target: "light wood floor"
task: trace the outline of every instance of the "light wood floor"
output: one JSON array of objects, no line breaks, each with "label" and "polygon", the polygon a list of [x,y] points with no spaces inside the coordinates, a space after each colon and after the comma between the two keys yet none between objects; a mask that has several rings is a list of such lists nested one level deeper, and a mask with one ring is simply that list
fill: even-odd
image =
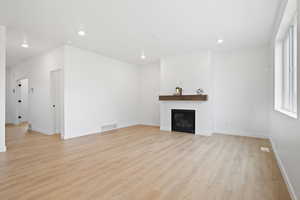
[{"label": "light wood floor", "polygon": [[7,131],[7,140],[8,152],[0,154],[0,200],[15,199],[39,200],[47,199],[56,200],[90,199],[94,200],[154,200],[158,199],[175,200],[290,200],[288,193],[275,160],[273,153],[265,153],[260,151],[260,146],[271,146],[267,140],[233,136],[215,135],[211,137],[194,136],[190,134],[162,132],[157,127],[136,126],[106,133],[87,136],[65,141],[61,141],[58,136],[47,136],[36,133],[25,133],[24,127],[8,126]]}]

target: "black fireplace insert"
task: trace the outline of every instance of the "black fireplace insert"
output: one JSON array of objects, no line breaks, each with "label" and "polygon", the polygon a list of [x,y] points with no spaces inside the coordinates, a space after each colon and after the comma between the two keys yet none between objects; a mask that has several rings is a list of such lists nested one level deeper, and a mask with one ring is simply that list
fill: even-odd
[{"label": "black fireplace insert", "polygon": [[172,109],[171,114],[172,131],[182,132],[191,133],[195,133],[195,110],[176,109]]}]

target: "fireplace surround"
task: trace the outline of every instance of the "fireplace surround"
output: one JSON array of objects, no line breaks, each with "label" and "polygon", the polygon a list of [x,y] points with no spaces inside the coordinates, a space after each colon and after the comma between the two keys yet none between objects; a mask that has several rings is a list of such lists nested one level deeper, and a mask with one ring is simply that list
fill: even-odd
[{"label": "fireplace surround", "polygon": [[195,135],[199,135],[208,136],[212,135],[213,125],[212,114],[213,114],[211,106],[211,101],[160,101],[160,129],[166,131],[172,131],[172,110],[176,109],[179,110],[194,110],[195,112]]}]

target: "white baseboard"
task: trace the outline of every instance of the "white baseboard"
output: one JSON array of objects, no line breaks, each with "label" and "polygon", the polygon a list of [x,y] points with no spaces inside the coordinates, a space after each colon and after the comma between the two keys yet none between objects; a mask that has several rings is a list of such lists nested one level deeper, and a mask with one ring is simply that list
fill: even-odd
[{"label": "white baseboard", "polygon": [[195,133],[196,136],[211,136],[214,134],[212,132],[204,131],[200,132],[202,133]]},{"label": "white baseboard", "polygon": [[171,131],[171,129],[167,127],[160,126],[160,130],[163,131]]},{"label": "white baseboard", "polygon": [[49,135],[53,135],[53,133],[44,129],[39,128],[35,127],[30,129],[32,131],[34,131],[42,134]]},{"label": "white baseboard", "polygon": [[136,122],[132,123],[127,123],[119,124],[121,125],[116,128],[116,129],[125,128],[133,126],[136,126],[140,124]]},{"label": "white baseboard", "polygon": [[[96,128],[98,129],[91,130],[86,132],[78,133],[75,135],[69,136],[65,136],[65,134],[63,139],[66,140],[75,138],[94,134],[99,134],[104,132],[106,132],[101,129],[103,128]],[[110,130],[115,130],[123,128],[128,128],[126,127],[135,126],[139,124],[137,123],[126,123],[125,125],[125,123],[113,129]]]},{"label": "white baseboard", "polygon": [[246,132],[237,132],[239,133],[224,131],[214,131],[214,133],[219,134],[227,135],[238,136],[250,137],[257,138],[265,139],[269,139],[269,136],[268,135],[263,133],[259,134],[255,134]]},{"label": "white baseboard", "polygon": [[283,162],[281,160],[276,148],[276,146],[272,138],[270,138],[270,140],[272,147],[274,153],[279,167],[283,177],[288,189],[290,195],[292,199],[293,200],[298,200],[298,199],[296,195],[295,191],[293,187],[293,185],[292,185],[286,170],[284,167]]},{"label": "white baseboard", "polygon": [[84,136],[88,136],[89,135],[102,133],[102,129],[98,129],[96,130],[82,133],[78,133],[75,135],[68,136],[64,135],[63,138],[65,140],[71,139]]},{"label": "white baseboard", "polygon": [[6,152],[7,149],[5,145],[0,147],[0,152]]},{"label": "white baseboard", "polygon": [[161,125],[154,123],[139,123],[139,125],[152,126],[159,127]]}]

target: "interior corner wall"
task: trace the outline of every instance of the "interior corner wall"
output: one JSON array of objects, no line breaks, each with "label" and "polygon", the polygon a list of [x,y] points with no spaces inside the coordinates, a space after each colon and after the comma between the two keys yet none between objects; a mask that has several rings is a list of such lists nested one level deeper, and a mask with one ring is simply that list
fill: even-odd
[{"label": "interior corner wall", "polygon": [[[212,132],[217,133],[265,138],[269,137],[269,114],[271,107],[271,91],[270,76],[271,70],[269,48],[266,46],[230,50],[216,51],[211,52],[207,51],[196,52],[192,54],[162,58],[161,63],[161,81],[160,94],[172,94],[177,86],[182,87],[185,94],[195,94],[197,88],[203,88],[209,97],[208,105],[200,109],[204,109],[202,114],[208,118],[211,116],[212,126]],[[201,123],[206,123],[210,128],[210,121],[204,121]]]},{"label": "interior corner wall", "polygon": [[31,129],[38,132],[46,134],[54,134],[54,118],[53,118],[50,89],[51,85],[50,80],[50,72],[59,69],[63,69],[64,49],[63,47],[58,48],[38,56],[25,60],[14,66],[9,67],[7,71],[7,82],[8,80],[7,90],[8,92],[6,96],[8,102],[6,103],[7,114],[9,122],[14,123],[18,123],[17,114],[17,106],[16,93],[13,92],[16,87],[16,81],[25,78],[29,78],[29,101],[28,118],[31,125]]},{"label": "interior corner wall", "polygon": [[[297,50],[297,67],[297,95],[298,119],[293,118],[281,113],[276,111],[273,109],[270,113],[270,139],[280,167],[282,171],[283,176],[288,186],[288,188],[293,199],[294,200],[300,199],[300,173],[299,175],[300,158],[299,154],[300,148],[300,121],[299,117],[300,109],[300,83],[299,79],[300,75],[300,35],[300,5],[298,0],[298,36],[297,43],[298,41]],[[296,3],[290,0],[283,2],[281,12],[283,12],[277,16],[279,16],[277,24],[280,24],[284,10],[286,7],[287,3]],[[270,50],[270,54],[273,53],[270,61],[274,63],[275,58],[273,45]],[[272,73],[271,81],[273,90],[274,92],[274,78]],[[276,35],[277,31],[276,30],[275,34]],[[275,35],[274,40],[275,41]],[[274,101],[273,104],[274,107]]]},{"label": "interior corner wall", "polygon": [[171,95],[175,92],[175,88],[179,87],[183,88],[183,94],[196,94],[197,88],[202,88],[208,96],[208,101],[202,102],[172,102],[160,101],[160,113],[161,114],[160,125],[161,130],[171,130],[170,121],[171,109],[196,109],[196,134],[209,135],[213,134],[213,110],[212,106],[213,100],[213,91],[212,82],[213,82],[211,61],[212,57],[211,51],[200,51],[182,55],[169,56],[161,59],[160,88],[160,93],[163,95]]},{"label": "interior corner wall", "polygon": [[260,47],[214,52],[213,57],[214,97],[213,110],[214,108],[214,132],[218,133],[234,135],[249,136],[267,138],[269,137],[269,113],[271,109],[271,102],[272,88],[270,82],[271,67],[270,60],[269,47],[267,46]]},{"label": "interior corner wall", "polygon": [[158,63],[154,63],[140,66],[140,72],[139,76],[140,80],[140,85],[139,83],[140,90],[139,94],[140,96],[139,101],[140,99],[140,110],[139,108],[140,114],[139,113],[140,119],[140,124],[147,125],[155,126],[159,126],[160,124],[160,110],[158,98],[159,98],[160,90],[160,62],[156,62]]},{"label": "interior corner wall", "polygon": [[5,102],[6,88],[5,86],[6,72],[6,31],[5,27],[1,26],[0,27],[0,152],[2,152],[6,151],[5,138]]},{"label": "interior corner wall", "polygon": [[98,133],[110,128],[119,128],[139,124],[139,67],[135,65],[124,63],[98,54],[93,52],[69,46],[65,46],[65,71],[64,75],[65,85],[65,108],[64,112],[65,122],[65,139],[91,134]]}]

